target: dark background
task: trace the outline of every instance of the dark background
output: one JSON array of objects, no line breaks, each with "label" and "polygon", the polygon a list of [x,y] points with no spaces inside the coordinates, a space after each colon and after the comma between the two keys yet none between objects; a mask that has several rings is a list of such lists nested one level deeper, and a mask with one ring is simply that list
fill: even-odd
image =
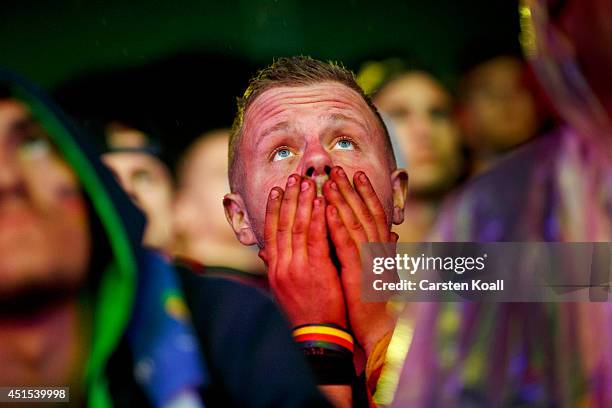
[{"label": "dark background", "polygon": [[87,125],[113,118],[135,123],[161,139],[170,157],[175,157],[189,141],[205,130],[230,125],[235,111],[235,98],[243,91],[249,77],[275,57],[299,54],[339,61],[356,70],[364,60],[371,57],[410,56],[431,67],[449,84],[455,83],[467,51],[480,43],[499,44],[500,49],[516,46],[518,33],[517,2],[507,0],[441,1],[325,1],[321,0],[149,1],[141,0],[67,1],[0,0],[0,64],[13,69],[53,92],[68,111]]}]

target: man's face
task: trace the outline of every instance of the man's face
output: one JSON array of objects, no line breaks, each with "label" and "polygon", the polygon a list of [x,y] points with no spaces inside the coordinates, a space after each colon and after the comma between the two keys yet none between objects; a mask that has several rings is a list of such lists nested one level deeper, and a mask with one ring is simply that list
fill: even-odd
[{"label": "man's face", "polygon": [[194,146],[187,155],[179,174],[179,184],[175,206],[177,235],[184,239],[185,249],[189,254],[189,247],[195,242],[212,242],[237,244],[233,233],[226,221],[220,199],[229,189],[227,174],[227,163],[229,131],[220,131],[213,134],[208,135]]},{"label": "man's face", "polygon": [[155,248],[164,249],[169,249],[173,242],[172,209],[173,192],[170,174],[162,162],[150,154],[138,152],[114,152],[103,155],[102,160],[113,172],[124,189],[131,197],[134,202],[146,213],[147,223],[144,239],[145,244]]},{"label": "man's face", "polygon": [[477,150],[481,149],[492,152],[502,152],[524,142],[535,134],[538,127],[535,100],[533,94],[527,87],[525,83],[525,68],[523,63],[514,57],[498,57],[475,68],[469,75],[469,87],[462,111],[464,130],[470,144]]},{"label": "man's face", "polygon": [[411,190],[414,195],[438,194],[447,190],[458,178],[461,167],[461,156],[458,130],[453,120],[450,96],[440,85],[427,74],[414,72],[406,74],[385,86],[377,95],[374,102],[380,111],[390,117],[398,136],[402,154],[409,169]]},{"label": "man's face", "polygon": [[56,151],[43,130],[31,117],[26,107],[15,99],[0,100],[0,298],[7,300],[13,299],[31,290],[48,290],[55,287],[63,290],[76,288],[85,278],[89,259],[91,242],[85,201],[80,191],[78,182],[73,172]]},{"label": "man's face", "polygon": [[350,179],[357,170],[362,170],[368,175],[385,209],[390,224],[393,212],[393,182],[390,153],[386,147],[382,126],[364,101],[356,92],[341,84],[332,81],[308,86],[271,88],[256,98],[245,113],[242,139],[236,151],[238,169],[235,173],[235,183],[244,202],[249,223],[260,246],[263,242],[263,230],[268,192],[275,186],[284,187],[288,176],[294,173],[310,176],[319,182],[326,180],[326,172],[333,166],[342,166]]}]

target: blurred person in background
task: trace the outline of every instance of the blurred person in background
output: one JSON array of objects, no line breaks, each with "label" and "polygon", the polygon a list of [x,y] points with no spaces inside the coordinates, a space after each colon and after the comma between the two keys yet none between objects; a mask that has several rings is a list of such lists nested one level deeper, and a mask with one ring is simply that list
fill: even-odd
[{"label": "blurred person in background", "polygon": [[225,280],[200,277],[185,270],[178,273],[155,251],[142,249],[144,218],[70,120],[36,88],[10,72],[0,69],[0,333],[0,386],[21,387],[68,386],[71,404],[100,407],[121,406],[327,406],[326,402],[318,392],[304,360],[292,343],[286,323],[270,299],[252,288]]},{"label": "blurred person in background", "polygon": [[227,161],[230,129],[218,129],[204,134],[194,141],[184,154],[178,165],[177,176],[177,188],[175,206],[175,227],[176,237],[175,254],[181,262],[195,261],[201,265],[205,265],[203,273],[210,274],[212,273],[234,278],[265,287],[267,280],[264,275],[264,265],[253,248],[243,246],[236,238],[226,219],[221,199],[229,189],[227,174]]},{"label": "blurred person in background", "polygon": [[539,107],[533,75],[519,53],[503,52],[498,44],[489,44],[479,41],[478,46],[467,50],[462,69],[463,73],[460,81],[457,112],[459,123],[469,151],[470,172],[472,176],[481,173],[489,168],[507,153],[534,137],[540,129],[543,112]]},{"label": "blurred person in background", "polygon": [[406,204],[406,216],[404,222],[393,229],[399,236],[400,242],[417,242],[426,240],[428,235],[436,221],[442,201],[449,191],[458,184],[463,173],[463,158],[458,127],[454,120],[453,103],[451,95],[435,77],[428,72],[400,59],[393,58],[379,62],[367,62],[357,76],[359,82],[383,116],[391,122],[390,135],[396,139],[398,159],[409,172],[409,194]]},{"label": "blurred person in background", "polygon": [[174,184],[171,172],[169,168],[162,159],[161,147],[142,131],[123,123],[117,122],[112,122],[106,126],[105,132],[107,152],[102,155],[102,160],[111,170],[124,189],[138,207],[142,209],[146,216],[147,221],[143,244],[156,249],[170,255],[173,251],[174,239],[173,214]]},{"label": "blurred person in background", "polygon": [[[501,241],[590,242],[608,243],[593,246],[592,261],[611,266],[612,216],[612,70],[612,2],[601,0],[556,2],[544,0],[523,1],[520,10],[523,47],[540,81],[563,121],[559,127],[530,141],[471,182],[451,200],[443,210],[436,234],[442,241],[489,242]],[[601,284],[585,288],[596,302],[558,303],[433,304],[424,306],[418,319],[411,323],[408,315],[405,322],[413,328],[393,406],[550,406],[612,407],[612,308],[608,276]],[[388,350],[400,350],[392,340]],[[439,344],[447,344],[446,350],[438,349]]]}]

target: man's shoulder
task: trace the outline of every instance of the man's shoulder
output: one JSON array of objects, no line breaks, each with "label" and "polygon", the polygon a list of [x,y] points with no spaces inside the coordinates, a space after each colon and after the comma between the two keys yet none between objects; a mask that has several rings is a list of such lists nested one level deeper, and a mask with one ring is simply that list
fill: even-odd
[{"label": "man's shoulder", "polygon": [[505,189],[511,190],[520,188],[531,181],[530,176],[539,169],[544,168],[548,168],[554,164],[560,142],[559,134],[555,133],[550,133],[540,136],[510,153],[503,159],[489,170],[474,179],[466,185],[462,192],[466,194],[483,190],[492,191],[499,191]]},{"label": "man's shoulder", "polygon": [[213,354],[215,359],[222,355],[236,353],[235,348],[239,348],[241,353],[266,344],[275,344],[282,353],[293,346],[288,323],[270,296],[262,290],[234,280],[222,277],[215,277],[198,275],[185,268],[178,268],[178,273],[184,293],[186,302],[190,311],[194,328],[199,336],[207,354]]},{"label": "man's shoulder", "polygon": [[191,312],[193,325],[202,346],[214,384],[208,397],[210,401],[231,399],[231,405],[266,406],[328,406],[317,389],[312,375],[305,361],[293,343],[287,321],[269,295],[262,290],[231,279],[199,275],[186,268],[179,268],[177,270],[182,284],[187,304]]},{"label": "man's shoulder", "polygon": [[[191,311],[196,314],[200,308],[204,308],[210,312],[214,310],[222,311],[225,315],[240,311],[244,313],[252,313],[257,311],[257,307],[275,307],[272,299],[267,292],[257,287],[245,283],[233,278],[233,271],[236,275],[241,272],[223,268],[223,273],[205,274],[195,273],[192,269],[180,265],[176,269],[182,285],[188,303],[193,303],[196,310]],[[246,305],[250,307],[245,310]]]}]

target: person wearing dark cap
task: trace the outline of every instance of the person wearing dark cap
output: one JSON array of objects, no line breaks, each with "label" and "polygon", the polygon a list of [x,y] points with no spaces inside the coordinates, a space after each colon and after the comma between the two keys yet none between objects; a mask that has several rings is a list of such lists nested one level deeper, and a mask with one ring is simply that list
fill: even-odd
[{"label": "person wearing dark cap", "polygon": [[173,216],[174,184],[172,178],[171,171],[162,159],[162,153],[160,145],[142,131],[136,128],[120,122],[112,122],[105,127],[106,145],[107,151],[102,156],[102,161],[109,167],[124,189],[132,199],[145,213],[147,220],[143,244],[169,254],[173,251],[174,239]]}]

